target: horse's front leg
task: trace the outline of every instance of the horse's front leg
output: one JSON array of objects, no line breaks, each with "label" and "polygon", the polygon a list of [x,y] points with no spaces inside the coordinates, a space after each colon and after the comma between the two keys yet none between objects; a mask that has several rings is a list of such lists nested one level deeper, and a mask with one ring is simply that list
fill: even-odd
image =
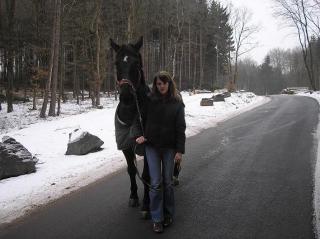
[{"label": "horse's front leg", "polygon": [[138,207],[139,205],[139,200],[137,190],[138,189],[136,181],[136,167],[134,163],[135,157],[135,155],[132,149],[131,148],[123,150],[123,152],[127,162],[127,169],[130,179],[131,186],[130,189],[131,191],[129,201],[129,207]]}]

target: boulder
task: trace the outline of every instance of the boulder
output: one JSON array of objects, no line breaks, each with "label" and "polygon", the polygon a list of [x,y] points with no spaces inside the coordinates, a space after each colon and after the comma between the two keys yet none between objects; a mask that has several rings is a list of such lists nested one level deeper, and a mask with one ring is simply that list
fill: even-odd
[{"label": "boulder", "polygon": [[225,98],[224,94],[218,94],[213,97],[213,98],[215,102],[218,102],[225,101],[224,98]]},{"label": "boulder", "polygon": [[77,130],[69,134],[69,142],[67,148],[66,155],[83,155],[99,150],[100,148],[104,143],[100,138],[94,135],[93,135],[86,131],[81,131]]},{"label": "boulder", "polygon": [[202,98],[200,104],[200,106],[213,106],[213,101],[215,101],[211,98]]},{"label": "boulder", "polygon": [[14,139],[10,137],[4,137],[1,144],[0,141],[0,179],[2,179],[21,175],[26,174],[32,173],[36,171],[35,164],[37,163],[38,159],[31,154],[25,147]]},{"label": "boulder", "polygon": [[220,102],[225,101],[225,98],[231,97],[231,93],[229,92],[222,92],[224,93],[219,93],[217,94],[212,97],[215,103],[216,102]]},{"label": "boulder", "polygon": [[225,99],[226,98],[231,97],[231,93],[229,92],[224,92],[223,94]]}]

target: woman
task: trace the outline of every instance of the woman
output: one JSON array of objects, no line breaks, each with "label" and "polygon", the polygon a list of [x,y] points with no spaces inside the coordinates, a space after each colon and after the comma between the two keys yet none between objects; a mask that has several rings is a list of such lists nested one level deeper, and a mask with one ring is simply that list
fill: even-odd
[{"label": "woman", "polygon": [[184,105],[181,96],[177,90],[174,82],[169,73],[161,70],[154,78],[152,89],[146,111],[145,128],[145,135],[137,138],[136,141],[139,144],[145,143],[146,154],[149,167],[151,188],[149,192],[150,198],[150,211],[153,222],[153,230],[158,233],[163,232],[163,227],[167,227],[172,223],[174,214],[174,198],[173,185],[172,181],[174,168],[174,163],[180,163],[182,159],[182,155],[185,150],[185,131],[186,127],[184,109]]}]

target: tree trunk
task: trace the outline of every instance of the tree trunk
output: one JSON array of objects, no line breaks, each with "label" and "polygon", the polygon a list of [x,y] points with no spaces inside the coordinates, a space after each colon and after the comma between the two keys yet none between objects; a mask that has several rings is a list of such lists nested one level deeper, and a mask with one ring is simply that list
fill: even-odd
[{"label": "tree trunk", "polygon": [[91,28],[91,33],[95,33],[96,48],[95,55],[94,57],[92,52],[92,74],[93,78],[91,84],[89,83],[91,90],[90,94],[92,102],[92,107],[96,107],[100,105],[100,92],[101,84],[100,63],[100,59],[101,43],[100,34],[101,8],[102,0],[97,0],[95,1],[96,7],[94,18],[94,22],[93,20]]},{"label": "tree trunk", "polygon": [[0,35],[2,35],[2,30],[3,32],[2,26],[3,28],[2,20],[3,22],[2,8],[2,1],[0,1]]},{"label": "tree trunk", "polygon": [[63,43],[61,47],[60,62],[60,74],[59,89],[58,104],[57,115],[59,116],[61,113],[61,101],[62,101],[64,97],[62,96],[64,95],[63,88],[64,79],[65,61],[65,50],[63,45]]},{"label": "tree trunk", "polygon": [[[197,56],[195,52],[194,55],[194,68],[193,83],[192,82],[193,91],[194,91],[196,87],[196,81],[197,73],[196,75],[197,69]],[[197,44],[197,36],[195,40],[196,42]]]},{"label": "tree trunk", "polygon": [[55,38],[54,51],[53,71],[52,78],[51,97],[50,106],[48,115],[50,116],[54,116],[57,114],[55,113],[56,107],[56,95],[58,79],[59,59],[60,44],[61,22],[61,0],[57,0],[56,5],[57,18],[56,19],[56,31],[54,37]]},{"label": "tree trunk", "polygon": [[146,37],[146,39],[143,50],[144,57],[143,60],[144,58],[144,63],[143,65],[145,77],[146,82],[148,82],[149,76],[149,49],[148,40]]},{"label": "tree trunk", "polygon": [[200,73],[199,84],[199,88],[202,89],[202,86],[204,74],[203,59],[203,41],[202,26],[200,26],[199,42],[200,52],[199,50],[200,54],[199,65]]},{"label": "tree trunk", "polygon": [[[115,65],[113,64],[112,68],[113,70],[114,87],[115,99],[116,100],[118,99],[117,88],[117,74]],[[115,53],[114,55],[113,50],[111,50],[111,59],[113,59],[113,63],[115,60]]]},{"label": "tree trunk", "polygon": [[76,86],[75,85],[76,89],[76,101],[78,105],[80,104],[80,100],[79,96],[80,92],[80,75],[77,74],[77,65],[75,61],[74,68],[74,74]]},{"label": "tree trunk", "polygon": [[78,56],[76,45],[77,45],[76,42],[74,42],[73,47],[73,97],[76,98],[77,102],[77,104],[80,104],[79,97],[80,92],[79,91],[79,77],[77,73],[77,54]]},{"label": "tree trunk", "polygon": [[6,2],[8,18],[8,29],[7,34],[9,38],[9,40],[7,48],[7,79],[8,83],[6,92],[7,104],[7,112],[9,113],[13,111],[13,90],[14,72],[14,68],[13,70],[14,64],[13,65],[14,57],[14,45],[13,47],[14,38],[13,40],[14,34],[14,28],[15,22],[14,24],[15,18],[16,2],[15,0],[11,0],[11,1],[7,0]]},{"label": "tree trunk", "polygon": [[310,60],[310,68],[308,69],[308,73],[313,90],[317,90],[316,87],[314,73],[313,51],[311,42],[310,37],[308,21],[310,19],[308,19],[305,7],[304,1],[301,1],[302,10],[303,18],[304,16],[305,25],[304,29],[306,38],[308,45]]},{"label": "tree trunk", "polygon": [[[32,88],[33,102],[32,100],[33,104],[32,110],[37,110],[36,101],[37,93],[37,89],[38,87],[36,82],[33,82]],[[40,66],[38,61],[34,61],[37,62],[37,67],[39,73],[39,70]]]},{"label": "tree trunk", "polygon": [[[76,83],[75,70],[74,72],[73,70],[73,74],[72,89],[72,94],[74,100],[76,97]],[[73,60],[73,64],[75,64],[76,60],[76,53],[75,55],[76,47],[76,41],[72,41],[72,50]],[[72,69],[74,70],[74,68]]]},{"label": "tree trunk", "polygon": [[32,110],[36,110],[37,109],[36,104],[36,98],[37,92],[37,88],[35,85],[33,88],[33,105]]},{"label": "tree trunk", "polygon": [[[8,82],[6,94],[7,102],[7,113],[9,113],[13,111],[13,80],[14,76],[13,69],[13,60],[14,56],[13,49],[10,49],[8,50],[7,59],[7,80]],[[9,47],[11,48],[11,46]]]},{"label": "tree trunk", "polygon": [[191,81],[191,21],[189,18],[189,41],[188,48],[189,46],[188,55],[188,82],[190,85]]},{"label": "tree trunk", "polygon": [[176,73],[176,62],[177,48],[177,43],[175,43],[174,46],[173,58],[172,63],[172,70],[173,78],[175,77]]},{"label": "tree trunk", "polygon": [[[185,19],[182,19],[184,14],[183,11],[183,7],[179,5],[181,4],[180,0],[176,0],[176,16],[177,32],[178,30],[177,36],[174,40],[174,45],[173,62],[173,76],[174,78],[176,74],[176,70],[177,64],[176,65],[177,55],[178,45],[180,42],[181,32],[182,34],[183,20]],[[181,18],[179,15],[179,10],[181,7]]]},{"label": "tree trunk", "polygon": [[133,40],[134,25],[135,17],[135,3],[134,1],[136,0],[130,0],[129,14],[128,17],[127,34],[127,41],[128,43]]},{"label": "tree trunk", "polygon": [[[96,33],[95,31],[96,37],[96,43],[97,47],[96,52],[96,79],[95,86],[96,84],[95,91],[95,99],[96,97],[95,105],[97,108],[100,104],[100,89],[101,85],[100,66],[100,59],[101,43],[99,30],[100,20],[100,14],[99,12],[96,22]],[[98,10],[100,11],[100,6]]]},{"label": "tree trunk", "polygon": [[56,13],[54,13],[53,24],[52,39],[51,48],[51,52],[49,66],[49,75],[45,85],[44,94],[43,98],[44,97],[42,106],[40,114],[40,118],[45,118],[46,116],[47,105],[49,100],[49,95],[51,87],[52,75],[54,58],[55,50],[55,40],[56,28],[56,24],[57,18]]},{"label": "tree trunk", "polygon": [[184,45],[182,42],[181,49],[181,55],[180,62],[179,77],[179,89],[181,92],[182,86],[182,77],[183,67],[184,51]]}]

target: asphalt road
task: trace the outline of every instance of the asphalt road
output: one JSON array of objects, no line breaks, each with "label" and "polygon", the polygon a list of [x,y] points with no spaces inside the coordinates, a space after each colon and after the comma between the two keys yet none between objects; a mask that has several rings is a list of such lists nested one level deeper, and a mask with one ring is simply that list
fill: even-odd
[{"label": "asphalt road", "polygon": [[184,159],[180,185],[175,188],[176,206],[176,215],[174,224],[161,235],[153,234],[150,221],[139,220],[139,209],[128,208],[127,203],[129,192],[129,179],[124,169],[51,204],[10,225],[0,228],[0,238],[22,238],[27,239],[72,238],[163,238],[222,239],[241,238],[274,239],[315,238],[313,211],[313,180],[315,160],[314,133],[317,127],[319,110],[316,101],[307,97],[284,96],[274,96],[271,102],[238,116],[187,140],[187,150]]}]

